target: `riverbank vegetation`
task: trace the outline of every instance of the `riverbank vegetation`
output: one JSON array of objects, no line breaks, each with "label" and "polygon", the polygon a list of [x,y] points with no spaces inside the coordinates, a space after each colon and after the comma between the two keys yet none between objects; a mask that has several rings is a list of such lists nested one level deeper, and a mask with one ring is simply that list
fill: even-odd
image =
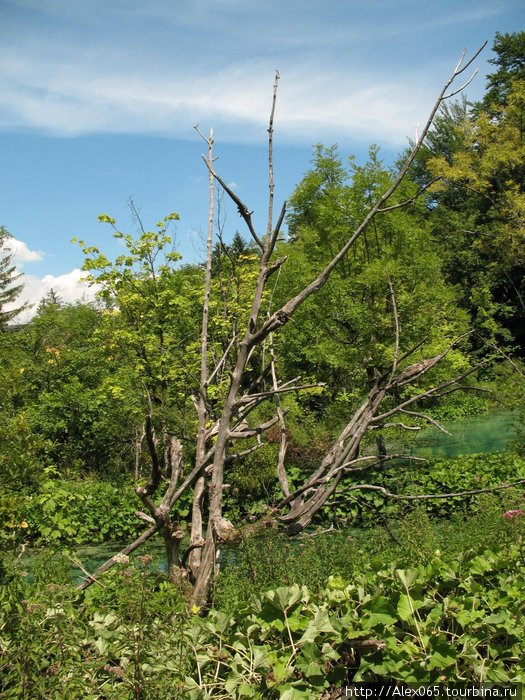
[{"label": "riverbank vegetation", "polygon": [[[294,542],[275,531],[250,540],[224,557],[224,571],[216,578],[213,608],[205,619],[187,605],[187,589],[175,589],[149,554],[120,558],[116,566],[85,593],[71,586],[70,562],[42,554],[32,567],[31,583],[21,559],[3,569],[1,620],[3,632],[1,674],[5,697],[62,697],[67,694],[89,698],[221,698],[232,697],[310,699],[343,697],[344,687],[360,682],[436,683],[445,684],[514,683],[524,681],[523,587],[525,583],[524,518],[521,509],[511,508],[503,512],[499,500],[485,495],[468,515],[459,508],[454,518],[436,525],[421,507],[404,512],[395,531],[399,545],[381,528],[333,533],[313,532]],[[507,492],[505,508],[521,501],[520,492]]]},{"label": "riverbank vegetation", "polygon": [[[525,680],[522,643],[523,523],[525,464],[519,418],[523,407],[525,329],[525,147],[523,141],[525,33],[496,36],[486,98],[478,104],[449,101],[452,83],[469,64],[459,64],[436,103],[434,119],[396,165],[386,166],[374,145],[365,164],[342,160],[337,147],[315,146],[310,167],[274,224],[272,144],[277,75],[270,124],[270,202],[267,232],[256,232],[249,209],[213,170],[213,137],[206,138],[210,181],[210,223],[207,260],[201,265],[185,265],[171,243],[178,215],[171,212],[148,231],[133,200],[129,203],[139,234],[124,234],[108,214],[98,217],[122,244],[122,254],[114,260],[82,240],[86,276],[100,291],[99,304],[63,304],[54,291],[41,301],[31,322],[17,326],[12,313],[0,315],[1,443],[2,604],[0,682],[5,697],[236,697],[333,698],[344,683],[380,680],[407,682],[516,682]],[[447,434],[446,421],[503,408],[514,411],[518,427],[506,450],[442,459],[420,457],[415,439],[426,427]],[[213,220],[217,182],[238,207],[250,239]],[[1,229],[0,305],[17,298],[7,231]],[[77,557],[78,546],[116,541],[121,550],[95,571]],[[165,544],[164,570],[146,549],[154,538]],[[85,571],[81,591],[71,585],[72,559]],[[30,565],[25,557],[32,547],[41,548]]]}]

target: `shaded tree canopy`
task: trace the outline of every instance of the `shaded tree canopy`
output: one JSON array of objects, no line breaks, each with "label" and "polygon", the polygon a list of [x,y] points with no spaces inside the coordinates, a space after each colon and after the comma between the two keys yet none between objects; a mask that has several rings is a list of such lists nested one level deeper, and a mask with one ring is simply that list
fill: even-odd
[{"label": "shaded tree canopy", "polygon": [[488,110],[494,105],[499,106],[505,106],[514,81],[525,81],[525,31],[520,32],[508,33],[503,34],[496,32],[495,38],[492,49],[496,56],[490,59],[489,63],[497,67],[495,71],[487,75],[487,91],[480,105],[481,109]]}]

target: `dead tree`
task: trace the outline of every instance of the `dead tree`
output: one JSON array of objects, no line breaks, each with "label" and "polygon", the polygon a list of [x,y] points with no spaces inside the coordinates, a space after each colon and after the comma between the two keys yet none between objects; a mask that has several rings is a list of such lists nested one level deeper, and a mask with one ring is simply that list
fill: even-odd
[{"label": "dead tree", "polygon": [[[198,421],[194,463],[186,477],[182,479],[182,451],[178,440],[163,430],[161,450],[158,446],[151,421],[146,421],[146,440],[150,455],[150,477],[146,486],[135,489],[149,512],[138,515],[152,526],[122,552],[127,555],[158,531],[163,535],[167,553],[170,579],[176,580],[189,575],[193,583],[191,602],[200,606],[206,602],[214,571],[217,549],[221,542],[235,538],[235,528],[223,516],[223,494],[229,465],[237,458],[259,449],[266,431],[278,423],[281,429],[281,442],[277,467],[277,474],[283,498],[274,511],[274,518],[293,535],[308,526],[317,512],[335,496],[344,476],[356,472],[365,472],[377,463],[378,457],[359,456],[360,445],[367,431],[394,425],[405,427],[406,416],[418,418],[443,430],[430,416],[414,408],[417,403],[429,397],[438,397],[465,387],[460,382],[478,369],[479,364],[459,375],[404,400],[400,399],[403,387],[416,383],[436,366],[459,340],[455,341],[438,356],[407,364],[409,360],[425,341],[420,342],[401,355],[400,334],[394,289],[387,273],[396,332],[394,360],[388,371],[377,374],[366,397],[317,468],[301,485],[292,487],[285,470],[286,437],[285,414],[278,400],[282,393],[301,390],[300,376],[282,383],[278,380],[275,368],[273,338],[307,299],[323,287],[334,269],[344,258],[377,214],[409,205],[425,188],[407,201],[388,205],[414,160],[442,103],[465,88],[475,75],[457,89],[452,85],[480,53],[483,46],[465,63],[465,52],[442,90],[418,139],[392,183],[372,207],[359,226],[349,232],[346,242],[316,278],[307,282],[300,292],[275,311],[263,310],[264,293],[272,276],[277,275],[287,258],[276,258],[275,250],[285,213],[284,203],[274,227],[273,222],[274,189],[273,174],[273,126],[279,74],[275,79],[269,125],[269,202],[266,232],[261,236],[255,229],[250,210],[215,171],[212,152],[213,134],[204,139],[208,145],[208,156],[203,158],[208,169],[210,182],[210,208],[201,335],[201,369],[198,396],[193,399]],[[236,206],[259,252],[257,278],[254,286],[249,317],[242,336],[231,338],[222,356],[211,366],[207,344],[212,252],[214,182],[218,183]],[[188,489],[193,489],[193,507],[189,547],[181,553],[182,530],[176,514],[176,502]],[[230,369],[229,383],[220,413],[214,420],[210,413],[208,391],[213,380],[226,364]],[[250,413],[267,399],[276,402],[276,414],[259,425],[250,423]],[[255,350],[266,345],[267,349],[255,380],[245,390],[247,371]],[[257,438],[257,444],[245,449],[236,447],[244,438]],[[164,481],[168,485],[158,505],[152,499]],[[94,573],[96,577],[119,559],[117,554]],[[401,455],[382,455],[380,465],[385,466]],[[353,485],[350,490],[383,488],[373,485]],[[202,513],[203,495],[207,492],[207,514]],[[87,578],[79,587],[84,589],[93,581]],[[383,489],[385,496],[397,497]]]}]

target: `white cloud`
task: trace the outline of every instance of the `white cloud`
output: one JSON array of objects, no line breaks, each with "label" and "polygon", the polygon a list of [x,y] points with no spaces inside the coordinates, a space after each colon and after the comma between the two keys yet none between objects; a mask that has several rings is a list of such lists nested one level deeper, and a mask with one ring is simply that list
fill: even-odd
[{"label": "white cloud", "polygon": [[49,274],[41,278],[28,274],[22,274],[17,281],[18,284],[22,283],[24,287],[16,302],[5,305],[5,310],[10,310],[18,307],[27,301],[32,307],[21,312],[12,322],[17,323],[24,323],[30,320],[34,315],[39,302],[52,288],[63,303],[73,303],[79,299],[87,302],[95,300],[95,295],[98,287],[96,285],[90,286],[85,282],[80,282],[81,278],[85,277],[85,273],[78,268],[74,268],[71,272],[56,276]]},{"label": "white cloud", "polygon": [[9,250],[13,257],[13,261],[19,269],[26,262],[33,262],[42,260],[44,256],[44,251],[36,251],[30,250],[25,242],[12,238],[8,239],[4,247],[4,250]]},{"label": "white cloud", "polygon": [[9,237],[2,248],[2,252],[7,252],[12,255],[12,261],[15,266],[14,275],[20,275],[15,280],[16,285],[23,284],[23,289],[15,302],[5,304],[4,310],[8,311],[19,307],[26,302],[31,306],[15,317],[13,323],[24,323],[34,316],[39,302],[53,289],[63,303],[73,303],[78,300],[94,301],[98,285],[89,286],[86,282],[80,281],[86,274],[78,268],[61,275],[46,274],[42,279],[34,275],[21,272],[24,263],[28,263],[41,261],[46,254],[42,251],[31,250],[25,242]]}]

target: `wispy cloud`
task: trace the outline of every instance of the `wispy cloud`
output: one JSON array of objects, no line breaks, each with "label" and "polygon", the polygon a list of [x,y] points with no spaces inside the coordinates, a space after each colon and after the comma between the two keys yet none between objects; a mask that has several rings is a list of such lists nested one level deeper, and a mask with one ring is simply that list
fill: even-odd
[{"label": "wispy cloud", "polygon": [[341,139],[354,132],[362,138],[400,144],[418,120],[422,120],[445,75],[430,51],[416,62],[405,50],[403,37],[425,37],[451,26],[465,26],[498,13],[493,3],[482,2],[449,12],[446,8],[425,11],[416,0],[404,0],[394,12],[389,2],[335,2],[328,13],[320,0],[292,1],[283,6],[272,0],[263,4],[234,0],[183,0],[175,6],[166,0],[144,5],[117,0],[109,4],[96,0],[81,4],[57,0],[12,0],[5,6],[12,9],[10,27],[0,49],[4,77],[0,101],[0,129],[28,128],[65,136],[92,133],[145,133],[189,137],[194,122],[213,123],[229,140],[252,141],[267,119],[273,71],[277,66],[283,77],[278,112],[282,138],[317,140],[335,130]]},{"label": "wispy cloud", "polygon": [[[22,126],[38,129],[57,135],[71,136],[88,133],[155,133],[177,137],[189,137],[194,122],[211,123],[227,138],[242,142],[253,140],[256,133],[263,134],[268,115],[273,70],[259,60],[224,67],[211,76],[171,76],[123,75],[116,70],[110,75],[104,73],[102,65],[75,72],[54,71],[54,60],[42,61],[36,69],[22,54],[10,63],[10,78],[0,97],[0,126],[7,128]],[[379,80],[361,72],[357,76],[334,70],[330,74],[316,73],[310,61],[304,61],[302,67],[291,67],[282,76],[277,116],[281,136],[291,140],[310,136],[317,140],[320,135],[337,129],[341,137],[356,131],[364,137],[399,142],[428,108],[430,96],[436,92],[436,85],[430,86],[413,70],[413,86],[425,84],[425,89],[411,89],[408,74],[403,83],[386,75]]]}]

